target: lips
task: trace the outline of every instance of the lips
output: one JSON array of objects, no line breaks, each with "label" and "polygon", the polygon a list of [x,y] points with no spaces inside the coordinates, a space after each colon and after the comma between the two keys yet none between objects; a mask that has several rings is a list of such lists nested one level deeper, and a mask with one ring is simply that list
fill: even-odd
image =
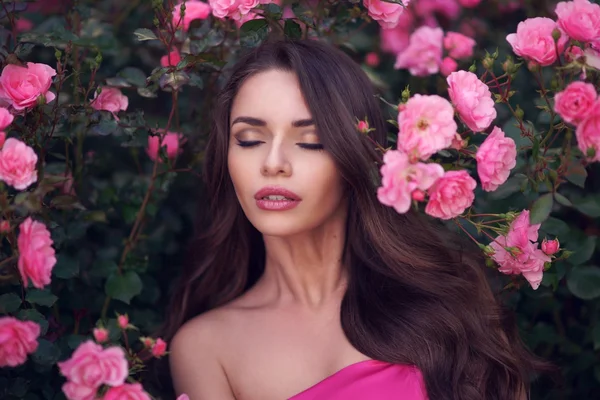
[{"label": "lips", "polygon": [[284,201],[286,200],[291,201],[301,201],[301,197],[289,190],[279,187],[264,187],[258,191],[255,195],[255,199],[258,200]]},{"label": "lips", "polygon": [[272,211],[283,211],[291,209],[297,206],[301,201],[300,196],[286,189],[279,187],[265,187],[258,191],[254,196],[258,207],[263,210]]}]

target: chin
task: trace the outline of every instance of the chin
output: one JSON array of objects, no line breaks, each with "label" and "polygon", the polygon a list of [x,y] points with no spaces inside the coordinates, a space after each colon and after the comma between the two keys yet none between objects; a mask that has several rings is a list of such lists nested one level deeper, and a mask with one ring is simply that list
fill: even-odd
[{"label": "chin", "polygon": [[255,215],[249,219],[252,225],[262,234],[266,236],[283,237],[288,237],[307,232],[315,228],[311,225],[307,224],[307,220],[301,216],[283,215],[283,213],[274,212],[269,215]]}]

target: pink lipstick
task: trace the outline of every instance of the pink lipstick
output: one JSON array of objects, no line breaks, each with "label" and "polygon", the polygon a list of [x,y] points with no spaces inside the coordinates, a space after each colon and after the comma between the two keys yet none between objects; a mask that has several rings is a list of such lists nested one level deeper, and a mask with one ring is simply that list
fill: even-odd
[{"label": "pink lipstick", "polygon": [[271,211],[283,211],[291,209],[297,206],[302,199],[296,194],[286,189],[279,187],[264,187],[255,194],[256,205],[261,209]]}]

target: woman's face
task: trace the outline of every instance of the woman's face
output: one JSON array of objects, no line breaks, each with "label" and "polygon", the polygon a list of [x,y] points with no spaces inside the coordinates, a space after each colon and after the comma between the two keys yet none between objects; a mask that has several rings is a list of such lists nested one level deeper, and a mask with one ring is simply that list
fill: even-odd
[{"label": "woman's face", "polygon": [[243,84],[233,102],[230,118],[230,135],[228,155],[228,168],[240,204],[250,222],[264,235],[277,236],[288,236],[309,231],[334,221],[343,221],[345,217],[342,179],[330,154],[322,149],[318,132],[303,97],[295,73],[276,70],[271,70],[254,75]]}]

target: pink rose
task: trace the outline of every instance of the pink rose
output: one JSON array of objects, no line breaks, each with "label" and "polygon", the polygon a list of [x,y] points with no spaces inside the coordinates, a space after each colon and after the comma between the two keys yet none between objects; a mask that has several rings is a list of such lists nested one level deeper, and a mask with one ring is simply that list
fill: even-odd
[{"label": "pink rose", "polygon": [[182,394],[175,400],[190,400],[188,395],[186,394]]},{"label": "pink rose", "polygon": [[485,140],[479,148],[476,154],[477,165],[477,169],[481,182],[483,190],[488,191],[494,191],[508,179],[511,169],[515,167],[517,154],[516,145],[513,139],[506,137],[503,131],[499,127],[494,127],[493,131]]},{"label": "pink rose", "polygon": [[388,150],[384,155],[384,164],[381,168],[382,180],[382,186],[378,188],[377,196],[380,203],[392,207],[399,213],[405,213],[410,209],[412,194],[416,191],[429,189],[437,179],[438,179],[444,174],[444,170],[440,165],[432,163],[428,164],[419,162],[414,164],[410,163],[408,155],[402,151],[392,150]]},{"label": "pink rose", "polygon": [[584,56],[584,50],[580,47],[573,45],[571,46],[565,50],[565,58],[567,62],[572,62],[579,59],[583,56]]},{"label": "pink rose", "polygon": [[508,35],[506,39],[512,47],[514,53],[529,61],[532,61],[543,66],[552,65],[564,50],[568,37],[563,34],[556,44],[552,35],[553,31],[559,27],[551,18],[537,17],[527,19],[519,23],[517,28],[517,32]]},{"label": "pink rose", "polygon": [[410,37],[409,45],[402,53],[398,54],[394,68],[399,69],[408,69],[411,74],[417,76],[425,76],[437,73],[442,59],[442,52],[443,30],[440,28],[431,28],[426,26],[422,26],[415,30]]},{"label": "pink rose", "polygon": [[402,52],[408,47],[409,43],[410,35],[410,31],[402,25],[398,25],[396,28],[386,29],[380,29],[381,43],[381,47],[382,51],[396,55]]},{"label": "pink rose", "polygon": [[[505,236],[498,236],[489,246],[496,252],[491,256],[500,266],[499,271],[506,274],[522,274],[528,281],[534,290],[538,288],[542,279],[544,267],[544,263],[551,261],[551,258],[540,250],[536,242],[538,238],[538,231],[541,224],[530,225],[529,210],[524,210],[510,225],[508,234]],[[504,248],[516,248],[509,252]]]},{"label": "pink rose", "polygon": [[[389,3],[381,0],[363,0],[364,6],[368,9],[368,13],[370,17],[379,22],[382,27],[387,29],[396,27],[399,24],[401,15],[404,11],[404,7],[398,4]],[[411,0],[403,0],[404,6],[408,6]]]},{"label": "pink rose", "polygon": [[10,64],[5,67],[0,75],[0,102],[12,106],[15,110],[20,111],[35,106],[39,98],[43,96],[47,104],[55,99],[55,95],[49,90],[52,83],[52,78],[56,75],[56,71],[48,65],[28,62],[26,67]]},{"label": "pink rose", "polygon": [[410,35],[413,29],[414,16],[409,8],[401,14],[398,25],[394,28],[386,29],[381,27],[380,31],[381,51],[396,55],[403,51],[408,46]]},{"label": "pink rose", "polygon": [[18,33],[19,32],[25,32],[30,31],[33,27],[34,25],[32,21],[25,18],[21,18],[15,21],[15,27]]},{"label": "pink rose", "polygon": [[125,330],[128,329],[129,325],[129,320],[127,315],[118,315],[117,319],[118,325],[121,329]]},{"label": "pink rose", "polygon": [[67,378],[68,382],[63,388],[63,392],[66,392],[65,386],[71,384],[70,389],[74,391],[76,389],[84,393],[97,389],[104,384],[112,386],[118,386],[123,384],[128,375],[128,365],[126,360],[124,351],[119,347],[110,347],[106,349],[90,340],[88,340],[80,345],[68,360],[58,363],[61,374]]},{"label": "pink rose", "polygon": [[239,12],[241,15],[245,15],[249,13],[250,11],[251,10],[255,8],[260,4],[259,0],[238,0],[239,4],[238,8]]},{"label": "pink rose", "polygon": [[18,190],[24,190],[37,180],[37,173],[36,166],[38,158],[33,149],[17,139],[13,138],[7,138],[0,152],[0,180],[12,186]]},{"label": "pink rose", "polygon": [[449,96],[452,102],[456,107],[458,113],[463,122],[474,132],[480,132],[488,128],[497,115],[495,108],[495,104],[488,86],[484,83],[472,72],[462,70],[450,74],[447,78]]},{"label": "pink rose", "polygon": [[358,122],[357,126],[357,130],[362,133],[365,134],[369,132],[370,128],[368,122],[362,120]]},{"label": "pink rose", "polygon": [[1,107],[0,108],[0,130],[4,130],[5,129],[13,122],[14,118],[14,116],[10,113],[8,109]]},{"label": "pink rose", "polygon": [[[184,143],[183,137],[180,133],[168,132],[162,140],[160,147],[166,147],[166,152],[169,159],[174,160],[180,152],[180,145]],[[159,136],[148,136],[148,146],[146,151],[151,160],[155,161],[158,156],[159,152]]]},{"label": "pink rose", "polygon": [[455,171],[447,171],[442,178],[437,180],[429,190],[429,200],[425,210],[428,215],[442,219],[450,219],[458,216],[471,206],[474,200],[474,190],[476,187],[476,182],[465,170]]},{"label": "pink rose", "polygon": [[37,340],[40,333],[40,325],[31,321],[21,321],[13,317],[0,317],[0,367],[15,367],[26,362],[28,354],[34,353],[37,350],[38,344]]},{"label": "pink rose", "polygon": [[128,107],[128,100],[127,96],[123,95],[119,88],[115,88],[107,87],[103,87],[99,95],[96,91],[94,98],[91,103],[92,108],[99,110],[103,110],[108,111],[112,113],[116,116],[119,111],[125,111]]},{"label": "pink rose", "polygon": [[6,133],[1,131],[0,132],[0,148],[1,150],[5,142],[6,138]]},{"label": "pink rose", "polygon": [[379,65],[380,61],[379,55],[375,52],[370,52],[366,55],[365,59],[365,63],[369,66],[373,67],[377,67]]},{"label": "pink rose", "polygon": [[421,95],[417,94],[410,98],[407,103],[401,106],[398,118],[399,129],[398,140],[398,149],[404,151],[411,157],[417,157],[425,160],[438,151],[450,146],[457,130],[457,125],[454,119],[454,111],[451,104],[445,99],[436,95]]},{"label": "pink rose", "polygon": [[50,233],[43,223],[35,221],[29,217],[19,226],[20,232],[18,238],[18,245],[19,253],[18,268],[23,282],[23,286],[27,287],[29,278],[35,287],[40,289],[51,283],[51,273],[56,261],[55,252],[52,246],[53,244]]},{"label": "pink rose", "polygon": [[447,76],[456,71],[458,67],[457,63],[453,58],[449,57],[445,57],[442,62],[440,66],[440,72],[443,76]]},{"label": "pink rose", "polygon": [[151,400],[150,396],[144,391],[142,385],[138,383],[132,384],[124,384],[120,386],[110,388],[106,393],[103,398],[103,400]]},{"label": "pink rose", "polygon": [[109,333],[107,329],[103,328],[94,328],[93,331],[93,335],[95,340],[99,343],[103,343],[107,341],[109,337]]},{"label": "pink rose", "polygon": [[556,7],[555,11],[558,17],[557,24],[570,37],[575,40],[582,42],[591,42],[600,40],[600,5],[594,4],[587,0],[577,0],[573,1],[559,2]]},{"label": "pink rose", "polygon": [[459,0],[457,1],[461,4],[460,5],[466,8],[473,8],[480,4],[481,0]]},{"label": "pink rose", "polygon": [[11,229],[9,221],[5,220],[1,220],[0,223],[0,234],[4,234],[10,232],[10,228]]},{"label": "pink rose", "polygon": [[84,385],[80,385],[72,382],[67,382],[62,386],[62,390],[68,400],[96,400],[97,389],[98,388]]},{"label": "pink rose", "polygon": [[435,21],[435,15],[440,15],[445,17],[450,20],[454,20],[460,15],[460,7],[456,0],[418,0],[413,3],[415,11],[415,13],[427,21],[431,19]]},{"label": "pink rose", "polygon": [[211,9],[210,5],[204,2],[197,0],[187,0],[185,3],[185,13],[182,22],[181,13],[181,4],[176,5],[173,10],[173,19],[175,27],[179,27],[183,24],[183,30],[187,32],[189,28],[192,21],[198,19],[203,20],[207,18],[210,14]]},{"label": "pink rose", "polygon": [[585,61],[586,65],[600,70],[600,51],[597,50],[592,47],[589,47],[584,50],[583,54],[585,58]]},{"label": "pink rose", "polygon": [[162,357],[166,352],[167,347],[167,343],[162,339],[158,338],[154,344],[151,349],[151,352],[154,357]]},{"label": "pink rose", "polygon": [[590,115],[581,122],[577,127],[576,132],[576,136],[579,149],[586,155],[589,149],[595,149],[595,155],[589,160],[594,161],[600,161],[600,100],[598,100],[592,109]]},{"label": "pink rose", "polygon": [[162,57],[161,58],[160,63],[162,67],[176,66],[181,60],[181,56],[178,50],[176,48],[168,54]]},{"label": "pink rose", "polygon": [[564,121],[576,125],[589,115],[597,99],[598,95],[593,84],[587,83],[581,81],[577,81],[571,83],[562,91],[555,94],[555,111],[562,117]]},{"label": "pink rose", "polygon": [[454,32],[447,32],[443,40],[444,47],[448,52],[450,57],[456,59],[460,59],[469,58],[473,56],[473,49],[476,44],[475,40],[467,36],[460,33]]},{"label": "pink rose", "polygon": [[216,18],[223,19],[227,17],[232,17],[239,13],[238,8],[238,0],[209,0],[209,4],[213,14]]},{"label": "pink rose", "polygon": [[560,244],[558,239],[550,240],[544,239],[542,242],[541,247],[543,252],[548,255],[552,255],[558,252],[560,248]]}]

